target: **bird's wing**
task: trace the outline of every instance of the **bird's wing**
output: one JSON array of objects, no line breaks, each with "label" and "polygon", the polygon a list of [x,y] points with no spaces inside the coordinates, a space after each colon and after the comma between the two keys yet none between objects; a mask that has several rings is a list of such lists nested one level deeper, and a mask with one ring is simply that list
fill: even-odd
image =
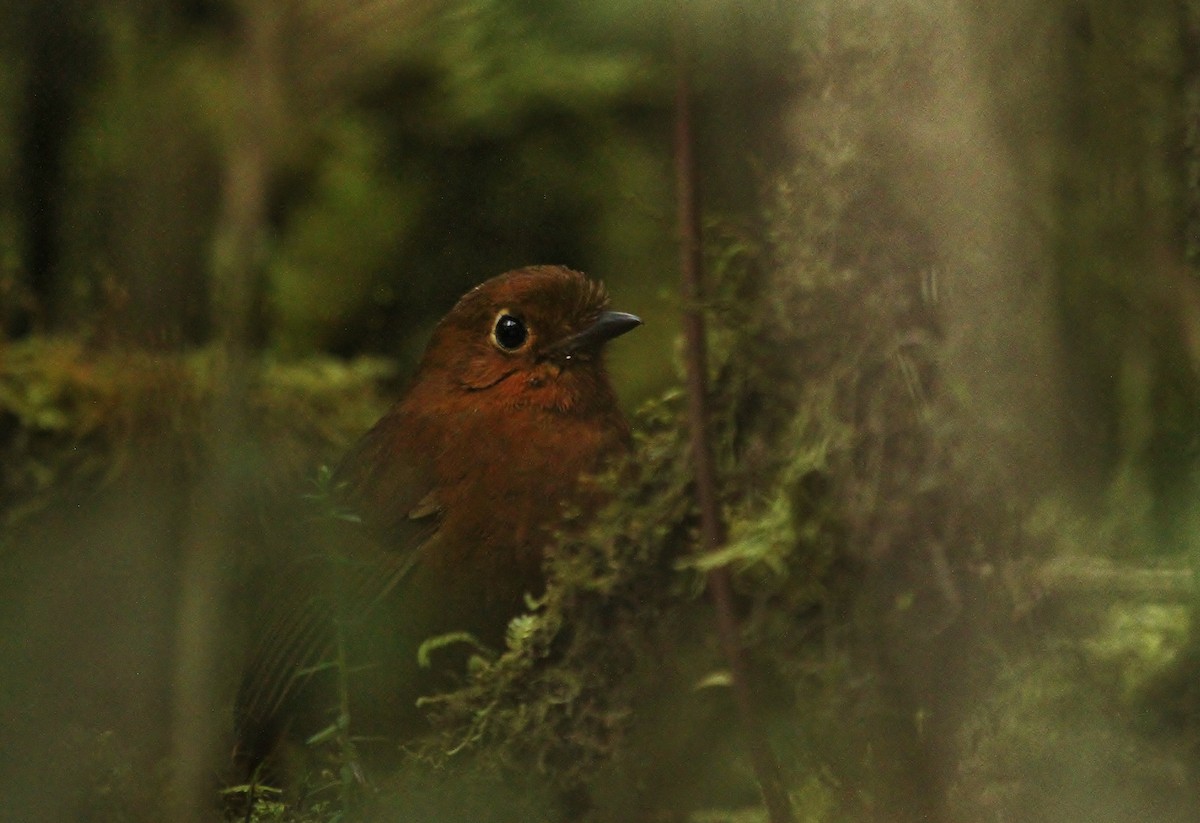
[{"label": "bird's wing", "polygon": [[401,405],[382,418],[344,457],[334,473],[334,491],[356,514],[360,515],[368,528],[393,547],[417,546],[426,533],[430,517],[440,517],[441,506],[434,493],[430,458],[424,453],[429,444],[421,442]]},{"label": "bird's wing", "polygon": [[239,746],[248,750],[241,754],[252,761],[261,760],[270,749],[288,711],[288,704],[316,672],[333,667],[338,659],[339,627],[352,631],[388,598],[412,571],[423,547],[436,533],[442,517],[442,506],[418,462],[398,443],[385,442],[377,427],[365,436],[334,473],[336,507],[325,515],[300,521],[301,528],[292,527],[279,561],[272,563],[261,588],[248,663],[239,689],[237,712]]}]

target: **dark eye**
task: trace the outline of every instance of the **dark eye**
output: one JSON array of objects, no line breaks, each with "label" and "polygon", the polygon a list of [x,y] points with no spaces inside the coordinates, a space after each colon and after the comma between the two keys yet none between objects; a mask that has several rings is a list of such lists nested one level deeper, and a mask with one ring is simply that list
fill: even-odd
[{"label": "dark eye", "polygon": [[521,319],[506,313],[501,313],[497,318],[493,332],[493,339],[500,348],[509,351],[515,351],[524,345],[528,337],[528,331],[524,323]]}]

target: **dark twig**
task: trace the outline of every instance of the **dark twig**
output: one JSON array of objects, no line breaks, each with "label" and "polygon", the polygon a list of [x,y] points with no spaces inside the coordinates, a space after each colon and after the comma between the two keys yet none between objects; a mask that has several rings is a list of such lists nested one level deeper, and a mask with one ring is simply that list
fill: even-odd
[{"label": "dark twig", "polygon": [[[701,308],[703,294],[701,233],[690,105],[689,53],[685,19],[681,13],[675,23],[676,68],[677,72],[674,145],[681,258],[681,285],[684,304],[683,325],[690,439],[701,520],[702,551],[719,549],[726,541],[725,526],[719,510],[716,472],[709,437],[707,393],[707,360],[704,319]],[[769,746],[756,709],[741,644],[740,631],[734,606],[730,571],[725,565],[708,572],[707,584],[715,606],[719,635],[730,669],[733,695],[751,760],[771,823],[790,823],[795,819],[777,760]]]}]

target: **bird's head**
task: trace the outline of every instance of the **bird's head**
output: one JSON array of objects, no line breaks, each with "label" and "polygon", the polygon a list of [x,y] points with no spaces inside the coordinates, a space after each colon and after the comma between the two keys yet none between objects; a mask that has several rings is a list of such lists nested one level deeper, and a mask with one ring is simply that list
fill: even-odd
[{"label": "bird's head", "polygon": [[454,389],[506,407],[532,406],[569,412],[594,399],[609,402],[611,395],[601,357],[604,344],[642,324],[636,315],[608,310],[608,297],[603,285],[578,272],[560,266],[534,266],[511,271],[488,280],[467,293],[439,324],[426,352],[417,380],[435,375]]}]

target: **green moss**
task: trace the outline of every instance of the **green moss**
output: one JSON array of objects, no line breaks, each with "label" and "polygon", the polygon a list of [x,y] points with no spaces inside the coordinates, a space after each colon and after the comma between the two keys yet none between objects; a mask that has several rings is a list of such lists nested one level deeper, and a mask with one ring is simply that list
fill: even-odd
[{"label": "green moss", "polygon": [[[217,382],[227,380],[226,365],[209,349],[185,355],[122,349],[91,350],[78,340],[66,338],[31,338],[0,348],[0,421],[4,421],[6,459],[0,473],[0,506],[10,526],[62,495],[110,483],[136,469],[144,456],[168,451],[180,470],[191,473],[201,465],[213,443],[207,411]],[[265,482],[299,484],[317,463],[340,454],[386,408],[378,384],[392,372],[388,363],[370,358],[348,363],[327,357],[292,363],[265,362],[257,373],[248,398],[250,425],[255,442],[264,444],[273,473]]]}]

